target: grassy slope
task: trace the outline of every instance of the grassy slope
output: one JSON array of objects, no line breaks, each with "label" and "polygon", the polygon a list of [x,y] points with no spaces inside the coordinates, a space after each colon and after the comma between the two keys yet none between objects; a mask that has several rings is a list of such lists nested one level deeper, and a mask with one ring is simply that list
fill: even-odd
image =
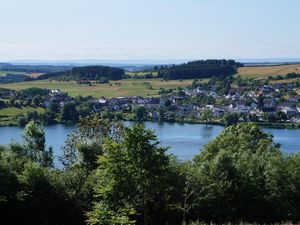
[{"label": "grassy slope", "polygon": [[0,110],[0,116],[14,116],[22,114],[30,111],[35,111],[42,112],[45,110],[42,108],[36,108],[27,106],[27,107],[18,108],[12,107],[5,108]]},{"label": "grassy slope", "polygon": [[242,67],[238,69],[238,74],[243,77],[251,77],[256,78],[280,75],[285,75],[288,73],[297,72],[295,73],[300,73],[300,64],[295,64],[291,65],[286,65],[272,66],[268,66],[248,67]]},{"label": "grassy slope", "polygon": [[[75,96],[79,95],[86,96],[91,95],[97,97],[105,96],[109,98],[113,97],[130,96],[154,96],[158,95],[160,88],[170,88],[185,87],[192,84],[193,80],[182,80],[184,81],[175,80],[163,82],[159,79],[125,79],[117,82],[113,81],[108,84],[94,84],[91,86],[84,84],[76,84],[75,82],[43,81],[22,82],[18,83],[4,84],[0,85],[0,87],[12,89],[19,90],[31,87],[38,87],[42,88],[53,89],[57,88],[65,92],[68,92],[71,96]],[[150,90],[144,85],[143,85],[144,82],[149,82],[154,90]],[[121,83],[121,86],[117,86],[116,83]],[[137,85],[133,85],[134,82]],[[112,86],[109,85],[112,84]]]},{"label": "grassy slope", "polygon": [[46,111],[42,108],[36,108],[27,106],[27,107],[18,108],[12,107],[5,108],[0,110],[0,125],[4,125],[10,123],[16,124],[16,121],[13,121],[13,117],[17,116],[18,115],[24,114],[30,111],[35,111],[42,112]]}]

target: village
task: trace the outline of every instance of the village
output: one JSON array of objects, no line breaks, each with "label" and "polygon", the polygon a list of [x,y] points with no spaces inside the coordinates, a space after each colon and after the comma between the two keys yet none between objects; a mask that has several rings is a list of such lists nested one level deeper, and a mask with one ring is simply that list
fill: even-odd
[{"label": "village", "polygon": [[[226,114],[237,114],[240,121],[255,121],[253,122],[266,121],[271,123],[276,122],[287,122],[300,123],[300,98],[294,90],[295,84],[279,84],[257,86],[254,90],[247,90],[247,88],[232,88],[225,94],[221,95],[213,88],[189,87],[169,93],[156,97],[141,97],[137,96],[112,98],[94,98],[92,97],[87,100],[93,107],[93,112],[100,112],[104,110],[108,110],[113,113],[132,113],[139,108],[144,108],[145,114],[143,119],[160,120],[164,120],[168,121],[171,117],[176,120],[182,118],[190,118],[196,120],[202,120],[204,112],[209,120],[220,119]],[[61,107],[65,104],[71,102],[76,102],[76,99],[69,96],[59,90],[50,90],[49,95],[44,98],[44,107],[49,107],[52,102],[59,103]]]},{"label": "village", "polygon": [[[1,99],[7,99],[7,104],[22,105],[32,105],[36,107],[41,107],[48,111],[57,108],[56,113],[62,111],[66,105],[74,105],[73,109],[78,111],[78,117],[83,117],[92,113],[99,113],[108,112],[113,115],[118,114],[118,119],[137,120],[142,121],[146,120],[176,122],[224,122],[224,117],[230,115],[234,115],[236,122],[252,122],[279,123],[287,123],[300,124],[300,96],[295,92],[297,84],[293,83],[287,83],[263,84],[256,86],[234,86],[232,85],[225,90],[218,90],[225,85],[203,85],[196,83],[196,85],[192,85],[185,88],[179,88],[170,90],[166,90],[158,96],[144,97],[137,96],[110,98],[103,97],[99,98],[90,96],[86,97],[71,97],[66,93],[58,89],[47,90],[47,89],[31,88],[27,90],[19,91],[6,90],[1,92]],[[70,117],[70,121],[75,119]]]},{"label": "village", "polygon": [[[190,89],[186,88],[179,92],[157,97],[146,98],[138,97],[124,97],[109,99],[102,98],[94,101],[96,111],[99,111],[104,108],[108,108],[113,111],[123,112],[129,109],[134,110],[135,108],[142,107],[146,108],[149,112],[150,117],[154,119],[159,119],[161,109],[165,109],[164,113],[166,117],[175,116],[175,118],[186,116],[200,119],[203,112],[209,110],[213,118],[222,118],[227,113],[236,113],[241,115],[241,120],[251,120],[251,116],[256,116],[259,121],[263,121],[266,114],[284,113],[287,116],[282,116],[282,120],[300,123],[298,116],[300,111],[300,107],[296,104],[300,101],[299,95],[292,96],[285,100],[282,95],[282,91],[293,91],[293,85],[287,85],[279,84],[277,85],[264,85],[252,91],[243,94],[234,89],[230,90],[228,94],[224,95],[218,95],[216,91],[210,90],[205,90],[200,88]],[[200,104],[193,101],[194,100],[201,97],[211,99],[212,104]]]}]

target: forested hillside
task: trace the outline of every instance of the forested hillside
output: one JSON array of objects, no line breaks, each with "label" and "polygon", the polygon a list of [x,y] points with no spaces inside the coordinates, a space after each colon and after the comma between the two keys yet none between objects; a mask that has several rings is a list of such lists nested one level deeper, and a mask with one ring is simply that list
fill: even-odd
[{"label": "forested hillside", "polygon": [[39,79],[46,79],[50,78],[64,80],[94,80],[103,81],[101,82],[108,80],[121,80],[125,73],[123,69],[115,68],[116,67],[100,66],[87,66],[85,67],[75,67],[69,70],[61,72],[55,73],[51,73],[45,74],[39,77]]},{"label": "forested hillside", "polygon": [[222,76],[226,76],[233,75],[237,73],[237,68],[243,66],[241,63],[238,63],[233,60],[199,60],[197,61],[192,61],[184,64],[171,66],[172,67],[163,67],[158,70],[158,76],[167,79],[186,79],[203,78],[207,78],[215,76],[219,77]]}]

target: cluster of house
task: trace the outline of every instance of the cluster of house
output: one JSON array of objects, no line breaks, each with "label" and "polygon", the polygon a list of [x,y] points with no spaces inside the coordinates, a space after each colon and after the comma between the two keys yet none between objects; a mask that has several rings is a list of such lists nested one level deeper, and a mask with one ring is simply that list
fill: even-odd
[{"label": "cluster of house", "polygon": [[[179,116],[191,115],[195,117],[200,117],[202,112],[207,109],[211,110],[214,117],[222,117],[226,112],[233,113],[242,113],[247,115],[254,114],[260,118],[265,113],[274,113],[280,111],[291,117],[294,122],[300,122],[300,119],[296,117],[300,114],[300,108],[297,103],[300,102],[300,97],[297,95],[284,99],[283,93],[294,90],[293,84],[284,85],[282,84],[275,84],[273,85],[265,85],[256,88],[256,90],[245,91],[240,89],[231,89],[227,95],[219,96],[215,90],[207,90],[199,88],[191,89],[184,89],[182,94],[179,97],[178,93],[159,97],[151,97],[147,98],[141,97],[123,97],[108,99],[103,98],[94,100],[95,111],[101,111],[102,108],[107,108],[113,111],[126,111],[134,109],[137,107],[146,107],[154,118],[159,116],[159,109],[165,107],[167,100],[171,103],[166,112],[164,112],[166,116],[170,115]],[[227,104],[222,105],[218,104],[218,106],[213,104],[200,106],[188,100],[192,97],[200,96],[201,95],[209,96],[217,100],[222,98],[227,100]],[[260,104],[258,98],[262,99]]]},{"label": "cluster of house", "polygon": [[[295,92],[296,84],[292,83],[287,84],[279,83],[271,84],[254,87],[241,86],[231,89],[224,95],[220,95],[215,87],[206,87],[186,88],[178,92],[174,92],[156,97],[141,97],[137,96],[112,98],[90,98],[88,101],[92,102],[94,112],[99,112],[105,109],[115,112],[133,112],[135,108],[142,107],[146,108],[150,116],[157,119],[162,111],[167,118],[168,116],[179,117],[192,116],[196,118],[200,118],[203,111],[209,109],[216,118],[221,117],[226,113],[241,113],[245,115],[255,115],[261,119],[265,113],[271,113],[282,112],[287,115],[290,121],[300,123],[300,96]],[[72,98],[68,94],[57,89],[49,90],[47,95],[42,96],[42,102],[47,109],[53,102],[60,105],[61,107],[70,102],[76,102],[76,99]],[[1,89],[1,98],[7,98],[16,97],[18,92],[6,89]],[[213,104],[200,104],[196,101],[191,100],[202,96],[215,100]],[[34,96],[26,96],[26,100],[32,100]]]},{"label": "cluster of house", "polygon": [[63,92],[62,92],[58,89],[52,89],[47,96],[44,97],[44,105],[47,109],[49,107],[51,103],[55,103],[60,105],[62,108],[64,104],[71,102],[75,102],[74,98],[70,97],[67,93]]},{"label": "cluster of house", "polygon": [[[233,113],[242,113],[247,115],[254,114],[260,118],[265,113],[274,113],[279,111],[283,112],[290,117],[291,121],[300,123],[300,97],[297,95],[287,98],[283,101],[283,93],[294,90],[294,85],[273,84],[275,85],[264,85],[253,90],[246,91],[241,89],[231,89],[227,95],[218,95],[216,91],[212,89],[208,90],[203,88],[184,89],[180,95],[176,93],[165,95],[158,97],[140,97],[136,96],[130,97],[121,97],[108,99],[106,98],[93,98],[88,101],[91,101],[95,112],[99,112],[104,109],[108,109],[115,112],[131,112],[138,107],[143,107],[148,109],[149,115],[155,119],[159,118],[160,109],[164,108],[164,115],[177,117],[190,115],[199,118],[204,110],[210,109],[214,117],[222,117],[226,112]],[[69,102],[75,102],[75,99],[71,97],[66,93],[62,92],[58,89],[50,90],[49,94],[43,97],[45,107],[48,108],[52,102],[58,103],[61,106]],[[214,105],[210,104],[200,106],[188,100],[193,97],[202,96],[208,96],[216,100],[221,99],[225,99],[226,104],[222,105],[218,104]],[[261,98],[262,100],[259,104],[259,98]]]},{"label": "cluster of house", "polygon": [[[66,93],[61,91],[58,89],[53,89],[48,91],[50,92],[46,95],[41,96],[43,100],[43,106],[47,108],[49,107],[51,103],[55,103],[60,105],[61,107],[65,104],[71,102],[75,102],[75,99],[71,97]],[[20,96],[18,93],[17,91],[6,89],[2,89],[0,93],[0,98],[4,99],[17,98],[18,98],[18,94],[19,95],[19,99],[31,102],[35,96],[33,94],[31,95]]]},{"label": "cluster of house", "polygon": [[[294,92],[295,86],[294,84],[282,84],[278,83],[278,84],[258,86],[255,90],[247,90],[247,88],[239,88],[230,90],[227,95],[219,96],[215,91],[211,90],[202,90],[201,88],[197,88],[192,90],[184,90],[185,94],[189,96],[194,96],[204,94],[204,95],[213,97],[214,99],[218,99],[225,98],[229,104],[220,106],[208,105],[204,107],[210,109],[215,117],[221,117],[225,112],[234,113],[242,113],[247,115],[254,114],[260,118],[264,113],[269,113],[282,112],[291,117],[296,117],[292,118],[295,122],[300,121],[296,116],[300,115],[300,98],[296,93],[292,96],[286,97],[286,93],[290,92]],[[203,108],[199,109],[203,111]]]},{"label": "cluster of house", "polygon": [[113,111],[132,110],[138,107],[144,107],[148,109],[158,110],[160,108],[164,106],[164,101],[163,103],[162,98],[154,97],[147,98],[134,96],[132,97],[121,97],[108,99],[104,98],[96,99],[93,101],[94,105],[95,111],[101,111],[102,108],[107,108]]}]

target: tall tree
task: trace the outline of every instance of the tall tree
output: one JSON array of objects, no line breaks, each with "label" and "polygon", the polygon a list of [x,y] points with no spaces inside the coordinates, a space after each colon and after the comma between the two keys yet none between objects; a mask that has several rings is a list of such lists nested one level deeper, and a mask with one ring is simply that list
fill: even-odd
[{"label": "tall tree", "polygon": [[60,160],[67,170],[68,169],[75,164],[79,164],[83,166],[89,170],[95,169],[97,166],[96,162],[99,156],[103,154],[103,148],[102,146],[106,138],[107,139],[111,139],[116,141],[120,140],[123,129],[123,124],[119,122],[106,119],[104,119],[98,114],[96,114],[91,116],[81,119],[77,125],[77,127],[68,137],[63,148],[63,152],[62,156]]},{"label": "tall tree", "polygon": [[134,110],[136,119],[140,121],[141,121],[146,117],[147,113],[147,109],[145,107],[141,106],[142,107],[138,107]]},{"label": "tall tree", "polygon": [[212,111],[209,109],[205,109],[201,114],[201,119],[205,121],[206,122],[206,126],[208,122],[212,119],[213,115]]},{"label": "tall tree", "polygon": [[31,160],[40,164],[43,166],[52,166],[53,164],[53,152],[52,148],[46,149],[45,137],[45,133],[42,127],[35,122],[34,121],[30,121],[26,126],[24,130],[23,136],[24,140],[24,145],[27,152],[27,154]]},{"label": "tall tree", "polygon": [[236,113],[225,113],[225,116],[224,114],[223,119],[226,127],[227,126],[233,125],[237,123],[238,123],[239,119],[239,115]]},{"label": "tall tree", "polygon": [[[159,193],[164,191],[163,179],[169,160],[165,153],[167,148],[160,147],[156,137],[153,131],[145,129],[144,125],[139,124],[132,127],[126,128],[121,142],[107,141],[104,146],[105,154],[99,158],[99,167],[97,173],[99,177],[96,189],[96,200],[92,211],[88,214],[89,220],[89,224],[129,224],[134,221],[138,221],[144,225],[151,224],[156,224],[151,219],[150,213],[155,209],[153,205]],[[125,219],[127,223],[122,223]]]},{"label": "tall tree", "polygon": [[78,120],[78,116],[79,116],[77,111],[76,108],[76,104],[71,102],[70,103],[66,103],[62,108],[60,117],[61,121],[76,121]]}]

